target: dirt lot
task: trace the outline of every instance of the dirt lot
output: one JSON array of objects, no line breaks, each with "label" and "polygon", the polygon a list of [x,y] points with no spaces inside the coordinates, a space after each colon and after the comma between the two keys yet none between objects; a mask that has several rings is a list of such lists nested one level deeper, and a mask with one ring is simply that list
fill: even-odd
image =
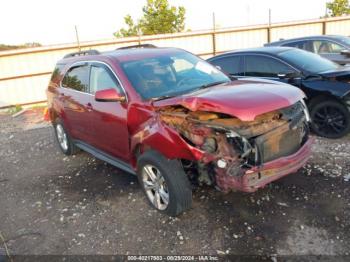
[{"label": "dirt lot", "polygon": [[[28,113],[15,118],[5,114],[0,115],[0,229],[11,254],[209,254],[304,255],[308,254],[327,255],[349,255],[350,238],[350,136],[340,140],[317,139],[313,156],[308,165],[297,173],[289,176],[253,194],[235,192],[227,194],[223,194],[211,188],[202,188],[195,190],[193,209],[177,218],[170,218],[152,210],[141,191],[136,178],[90,156],[84,152],[70,158],[64,156],[55,144],[51,127],[33,120],[36,113]],[[3,243],[0,239],[0,254],[5,252]]]}]

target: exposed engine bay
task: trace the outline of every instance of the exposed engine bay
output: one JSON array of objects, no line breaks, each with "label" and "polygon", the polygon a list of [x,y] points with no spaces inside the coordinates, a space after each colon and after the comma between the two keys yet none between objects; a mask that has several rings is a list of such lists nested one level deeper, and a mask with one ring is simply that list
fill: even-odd
[{"label": "exposed engine bay", "polygon": [[230,115],[225,114],[200,111],[191,111],[181,106],[172,106],[162,107],[159,111],[161,120],[166,124],[177,131],[187,143],[205,152],[205,156],[199,161],[194,162],[186,161],[183,162],[185,170],[189,173],[190,177],[200,184],[214,185],[224,192],[233,189],[228,187],[226,181],[230,180],[233,185],[241,179],[246,173],[246,171],[254,167],[261,167],[267,162],[286,156],[291,155],[298,151],[308,139],[309,128],[308,127],[309,116],[305,105],[301,100],[291,106],[257,116],[253,121],[243,121]]}]

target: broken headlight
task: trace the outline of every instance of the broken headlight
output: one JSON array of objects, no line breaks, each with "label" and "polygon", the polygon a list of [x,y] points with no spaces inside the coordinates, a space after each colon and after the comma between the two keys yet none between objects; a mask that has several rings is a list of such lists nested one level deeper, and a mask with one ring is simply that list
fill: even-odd
[{"label": "broken headlight", "polygon": [[306,119],[307,122],[311,122],[311,117],[310,119],[309,111],[303,98],[301,101],[301,102],[303,106],[304,109],[303,109]]},{"label": "broken headlight", "polygon": [[226,133],[226,134],[228,141],[234,148],[240,152],[240,158],[245,158],[251,154],[253,148],[247,139],[239,135],[233,131],[230,131]]}]

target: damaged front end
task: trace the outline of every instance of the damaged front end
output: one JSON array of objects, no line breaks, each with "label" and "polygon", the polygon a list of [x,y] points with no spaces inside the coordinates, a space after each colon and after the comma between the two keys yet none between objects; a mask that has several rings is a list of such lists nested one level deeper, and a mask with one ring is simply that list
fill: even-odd
[{"label": "damaged front end", "polygon": [[252,192],[272,181],[295,171],[305,164],[311,152],[311,142],[309,138],[309,130],[308,123],[310,119],[305,105],[302,100],[290,106],[257,116],[253,121],[244,121],[226,114],[201,111],[192,111],[179,105],[175,106],[166,106],[159,109],[160,120],[164,123],[177,131],[187,143],[203,152],[203,157],[197,161],[184,161],[184,167],[191,177],[201,184],[214,185],[221,190],[226,192],[233,189],[248,192]]}]

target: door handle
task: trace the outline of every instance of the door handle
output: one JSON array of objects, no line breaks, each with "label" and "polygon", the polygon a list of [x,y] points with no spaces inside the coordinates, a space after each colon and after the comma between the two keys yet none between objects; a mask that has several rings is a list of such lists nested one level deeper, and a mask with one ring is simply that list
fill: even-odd
[{"label": "door handle", "polygon": [[86,108],[88,112],[89,110],[89,112],[93,110],[93,107],[91,103],[87,103]]}]

